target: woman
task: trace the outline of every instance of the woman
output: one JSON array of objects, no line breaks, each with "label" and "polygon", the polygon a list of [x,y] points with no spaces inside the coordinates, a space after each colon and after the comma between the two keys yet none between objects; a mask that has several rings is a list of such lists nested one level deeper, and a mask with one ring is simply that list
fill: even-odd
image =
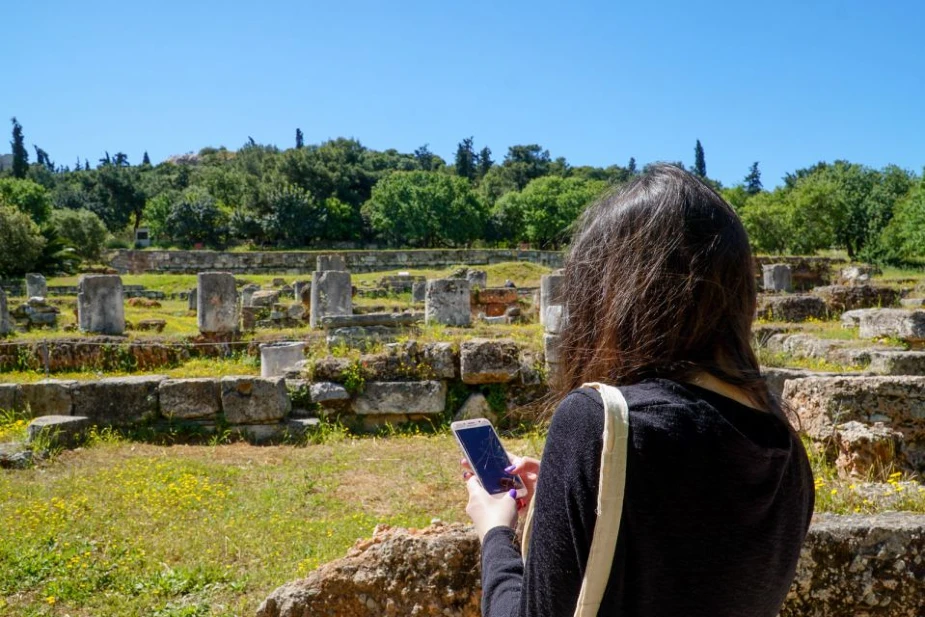
[{"label": "woman", "polygon": [[747,235],[733,210],[704,182],[674,166],[659,165],[589,209],[580,222],[566,263],[565,309],[568,319],[562,335],[562,402],[553,415],[542,460],[516,459],[514,473],[524,474],[536,504],[527,562],[523,563],[514,535],[518,506],[510,495],[489,496],[466,470],[470,514],[482,541],[483,615],[566,616],[574,613],[595,524],[603,425],[602,399],[596,390],[580,387],[588,381],[618,385],[630,408],[625,497],[614,561],[599,615],[776,617],[791,583],[813,510],[813,479],[805,451],[778,403],[770,396],[749,341],[756,304],[756,281]]}]

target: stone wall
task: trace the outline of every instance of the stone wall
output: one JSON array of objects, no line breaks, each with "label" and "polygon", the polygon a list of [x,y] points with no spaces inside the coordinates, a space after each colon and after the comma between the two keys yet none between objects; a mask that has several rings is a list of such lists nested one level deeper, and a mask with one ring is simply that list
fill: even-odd
[{"label": "stone wall", "polygon": [[219,378],[175,379],[152,375],[84,381],[47,380],[23,384],[0,384],[0,409],[26,411],[30,416],[67,415],[88,417],[91,424],[130,427],[140,424],[172,420],[188,422],[208,430],[223,422],[255,436],[257,440],[277,438],[286,433],[304,429],[308,418],[336,417],[358,429],[373,429],[386,423],[396,424],[429,419],[441,424],[445,417],[456,414],[471,395],[491,393],[496,416],[501,427],[532,419],[547,391],[533,354],[509,340],[473,339],[458,348],[446,341],[420,345],[415,342],[388,345],[386,351],[352,358],[330,356],[306,360],[283,377],[228,376]]},{"label": "stone wall", "polygon": [[[304,579],[291,582],[275,590],[258,609],[256,617],[301,617],[305,615],[451,615],[473,617],[480,616],[480,556],[478,539],[471,528],[458,524],[451,525],[435,524],[421,531],[378,526],[372,538],[359,541],[343,558],[324,565]],[[891,513],[869,516],[816,515],[800,557],[794,581],[779,616],[784,617],[920,617],[925,614],[925,515]]]},{"label": "stone wall", "polygon": [[397,270],[444,268],[457,265],[483,265],[516,261],[532,262],[554,268],[562,267],[563,253],[555,251],[488,249],[446,249],[440,250],[323,251],[285,252],[229,252],[207,251],[115,250],[109,257],[111,266],[123,274],[162,273],[194,274],[206,271],[221,271],[239,274],[283,273],[294,274],[309,274],[315,271],[318,256],[335,253],[345,258],[347,269],[356,273]]}]

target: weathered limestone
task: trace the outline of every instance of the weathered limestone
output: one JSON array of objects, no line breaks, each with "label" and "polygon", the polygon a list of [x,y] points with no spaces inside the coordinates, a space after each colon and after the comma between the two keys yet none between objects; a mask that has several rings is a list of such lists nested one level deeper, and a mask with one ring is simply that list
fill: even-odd
[{"label": "weathered limestone", "polygon": [[485,289],[488,287],[487,282],[487,272],[482,270],[478,270],[468,269],[465,277],[472,289]]},{"label": "weathered limestone", "polygon": [[378,325],[371,326],[357,326],[336,328],[327,330],[326,341],[329,348],[344,346],[351,349],[357,349],[361,351],[366,351],[380,344],[395,343],[400,332],[397,328]]},{"label": "weathered limestone", "polygon": [[763,319],[771,321],[800,322],[812,319],[825,319],[828,313],[826,305],[822,299],[811,295],[786,295],[782,296],[763,296],[759,298],[757,315],[759,319]]},{"label": "weathered limestone", "polygon": [[907,309],[912,309],[925,308],[925,298],[904,298],[900,300],[900,307]]},{"label": "weathered limestone", "polygon": [[347,268],[345,258],[341,255],[319,255],[317,259],[316,272],[335,271],[347,271]]},{"label": "weathered limestone", "polygon": [[878,309],[855,309],[853,310],[847,311],[842,314],[840,320],[843,328],[855,328],[860,326],[861,317],[873,311],[880,310]]},{"label": "weathered limestone", "polygon": [[802,431],[822,447],[830,449],[838,425],[853,421],[871,424],[878,422],[901,433],[905,443],[908,462],[915,469],[925,470],[925,377],[902,376],[879,377],[814,377],[786,381],[782,398],[798,415]]},{"label": "weathered limestone", "polygon": [[47,281],[43,275],[35,273],[28,273],[25,275],[26,291],[26,298],[40,297],[43,298],[47,297],[48,293]]},{"label": "weathered limestone", "polygon": [[329,316],[352,314],[352,292],[351,277],[349,272],[332,270],[312,273],[310,324],[312,328],[320,327],[322,318]]},{"label": "weathered limestone", "polygon": [[21,411],[23,408],[23,398],[22,387],[18,384],[12,384],[0,383],[0,411]]},{"label": "weathered limestone", "polygon": [[280,300],[280,294],[278,290],[266,290],[258,289],[250,293],[248,306],[255,307],[272,308],[274,304],[279,304]]},{"label": "weathered limestone", "polygon": [[539,318],[541,324],[545,325],[546,321],[546,314],[549,307],[557,305],[563,305],[565,300],[564,293],[564,285],[565,279],[564,275],[556,274],[550,274],[541,276],[540,289]]},{"label": "weathered limestone", "polygon": [[870,364],[868,368],[869,372],[885,375],[898,375],[925,376],[925,352],[919,351],[875,351],[870,354]]},{"label": "weathered limestone", "polygon": [[841,476],[855,476],[868,480],[886,482],[891,472],[900,464],[903,446],[903,434],[886,426],[880,422],[870,425],[856,421],[851,421],[837,426],[834,435],[834,445],[836,452],[836,466]]},{"label": "weathered limestone", "polygon": [[832,285],[814,288],[813,294],[823,299],[830,312],[835,313],[858,309],[882,308],[894,305],[899,298],[899,292],[893,288],[868,285],[855,285],[851,286],[837,285]]},{"label": "weathered limestone", "polygon": [[330,315],[322,317],[320,321],[321,328],[329,329],[353,327],[384,326],[394,328],[413,325],[424,320],[424,313],[386,313],[353,314],[343,315]]},{"label": "weathered limestone", "polygon": [[[371,539],[360,540],[344,557],[324,565],[305,578],[284,585],[274,591],[258,608],[256,617],[302,617],[306,615],[452,615],[456,617],[480,617],[480,550],[478,538],[470,526],[438,524],[419,530],[378,526]],[[925,557],[925,515],[895,512],[876,515],[815,515],[802,550],[793,583],[779,617],[921,617],[925,596],[925,580],[920,569]],[[452,590],[452,593],[437,593],[433,590]]]},{"label": "weathered limestone", "polygon": [[298,280],[293,283],[293,293],[295,301],[298,302],[307,307],[311,305],[311,281]]},{"label": "weathered limestone", "polygon": [[468,420],[483,418],[487,419],[494,424],[497,422],[497,415],[492,410],[486,398],[483,394],[477,392],[470,395],[456,414],[454,418],[455,421]]},{"label": "weathered limestone", "polygon": [[[251,307],[255,306],[253,300],[254,294],[261,291],[260,286],[255,284],[246,284],[241,289],[241,301],[242,307]],[[278,295],[274,301],[273,302],[278,301]]]},{"label": "weathered limestone", "polygon": [[230,376],[221,378],[221,402],[226,420],[232,424],[264,424],[281,420],[291,411],[291,404],[283,378],[266,378]]},{"label": "weathered limestone", "polygon": [[859,337],[869,339],[887,337],[893,337],[914,343],[925,342],[925,310],[918,310],[910,311],[899,309],[879,309],[870,311],[860,316],[859,325]]},{"label": "weathered limestone", "polygon": [[47,326],[54,328],[57,323],[57,318],[60,313],[58,308],[49,304],[44,297],[30,297],[27,302],[18,306],[10,312],[10,316],[15,324],[24,329]]},{"label": "weathered limestone", "polygon": [[563,305],[552,305],[545,308],[543,324],[545,332],[549,334],[561,334],[563,328],[565,324],[565,311]]},{"label": "weathered limestone", "polygon": [[763,290],[770,292],[788,292],[792,291],[792,278],[790,265],[782,264],[770,264],[762,266],[763,284]]},{"label": "weathered limestone", "polygon": [[421,356],[423,361],[430,369],[431,376],[440,379],[455,379],[459,374],[459,364],[457,355],[454,350],[452,344],[447,342],[433,342],[423,346]]},{"label": "weathered limestone", "polygon": [[480,312],[489,318],[505,316],[510,309],[515,309],[519,310],[518,303],[518,294],[516,288],[499,287],[501,288],[479,288],[474,290],[471,295],[470,307],[472,312]]},{"label": "weathered limestone", "polygon": [[781,352],[797,358],[821,358],[833,363],[858,367],[865,367],[870,364],[873,353],[884,351],[899,351],[903,348],[871,344],[863,345],[856,341],[848,341],[833,339],[821,339],[808,334],[796,333],[782,333],[772,335],[767,338],[762,346],[773,352]]},{"label": "weathered limestone", "polygon": [[73,398],[73,415],[87,417],[94,425],[126,426],[156,418],[158,414],[159,404],[158,390],[160,382],[165,380],[163,375],[107,378],[96,381],[80,382],[72,388]]},{"label": "weathered limestone", "polygon": [[427,281],[425,297],[425,322],[429,324],[433,323],[451,326],[469,326],[471,322],[470,297],[470,285],[467,280],[459,279],[437,279]]},{"label": "weathered limestone", "polygon": [[823,372],[817,372],[805,369],[778,368],[776,367],[761,367],[761,373],[765,380],[769,390],[773,396],[780,400],[783,394],[785,383],[791,380],[800,379],[810,377],[826,377],[847,376],[839,373]]},{"label": "weathered limestone", "polygon": [[79,279],[77,300],[78,312],[78,320],[80,331],[113,335],[124,334],[125,328],[123,286],[121,277],[114,275],[82,275]]},{"label": "weathered limestone", "polygon": [[90,425],[90,421],[87,417],[64,415],[45,415],[32,420],[27,428],[27,441],[31,442],[40,439],[52,446],[73,447],[79,443]]},{"label": "weathered limestone", "polygon": [[8,335],[12,332],[12,326],[8,309],[7,298],[4,290],[0,287],[0,337]]},{"label": "weathered limestone", "polygon": [[316,404],[323,405],[336,401],[342,401],[349,400],[350,396],[349,392],[342,385],[332,382],[316,382],[309,385],[309,397],[311,402]]},{"label": "weathered limestone", "polygon": [[412,285],[412,303],[424,303],[426,296],[426,281],[415,281]]},{"label": "weathered limestone", "polygon": [[187,299],[188,303],[188,311],[197,311],[198,307],[198,288],[192,288],[188,293]]},{"label": "weathered limestone", "polygon": [[221,396],[219,380],[208,378],[194,378],[192,379],[169,379],[162,381],[159,385],[160,412],[164,417],[184,420],[195,419],[215,419],[221,411]]},{"label": "weathered limestone", "polygon": [[839,273],[839,285],[863,285],[869,283],[872,275],[878,272],[877,267],[866,265],[856,265],[842,268]]},{"label": "weathered limestone", "polygon": [[359,415],[411,414],[429,415],[443,413],[446,402],[447,384],[443,381],[418,381],[414,382],[367,382],[363,391],[353,401],[353,411]]},{"label": "weathered limestone", "polygon": [[469,384],[506,383],[514,380],[520,372],[520,349],[514,341],[509,339],[472,339],[462,343],[460,351],[461,377],[463,382]]},{"label": "weathered limestone", "polygon": [[218,272],[204,272],[197,275],[197,321],[200,332],[206,334],[224,334],[236,332],[238,328],[237,293],[234,276],[230,273]]},{"label": "weathered limestone", "polygon": [[267,378],[272,377],[284,376],[289,369],[299,362],[305,359],[304,352],[305,342],[280,342],[280,343],[260,344],[261,366],[261,377]]},{"label": "weathered limestone", "polygon": [[73,409],[73,390],[80,382],[72,381],[53,380],[49,379],[21,385],[23,403],[33,417],[42,416],[70,416]]}]

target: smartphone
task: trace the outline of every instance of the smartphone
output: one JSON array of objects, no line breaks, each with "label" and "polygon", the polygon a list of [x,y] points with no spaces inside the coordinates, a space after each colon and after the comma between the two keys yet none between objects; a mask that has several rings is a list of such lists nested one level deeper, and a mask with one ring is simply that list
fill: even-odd
[{"label": "smartphone", "polygon": [[511,463],[492,424],[485,418],[452,422],[451,429],[470,466],[487,492],[491,494],[503,493],[515,488],[517,498],[526,497],[526,489],[520,477],[504,471]]}]

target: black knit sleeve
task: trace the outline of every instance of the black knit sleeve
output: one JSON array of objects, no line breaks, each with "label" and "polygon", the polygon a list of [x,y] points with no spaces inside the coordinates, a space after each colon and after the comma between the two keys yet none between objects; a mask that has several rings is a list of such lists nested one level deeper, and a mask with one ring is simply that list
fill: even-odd
[{"label": "black knit sleeve", "polygon": [[571,615],[574,611],[589,552],[594,527],[603,426],[603,404],[595,391],[581,390],[572,393],[561,403],[554,416],[547,437],[535,499],[534,523],[526,567],[519,566],[520,554],[513,542],[512,532],[495,529],[487,533],[483,547],[483,615],[493,617],[516,615]]}]

